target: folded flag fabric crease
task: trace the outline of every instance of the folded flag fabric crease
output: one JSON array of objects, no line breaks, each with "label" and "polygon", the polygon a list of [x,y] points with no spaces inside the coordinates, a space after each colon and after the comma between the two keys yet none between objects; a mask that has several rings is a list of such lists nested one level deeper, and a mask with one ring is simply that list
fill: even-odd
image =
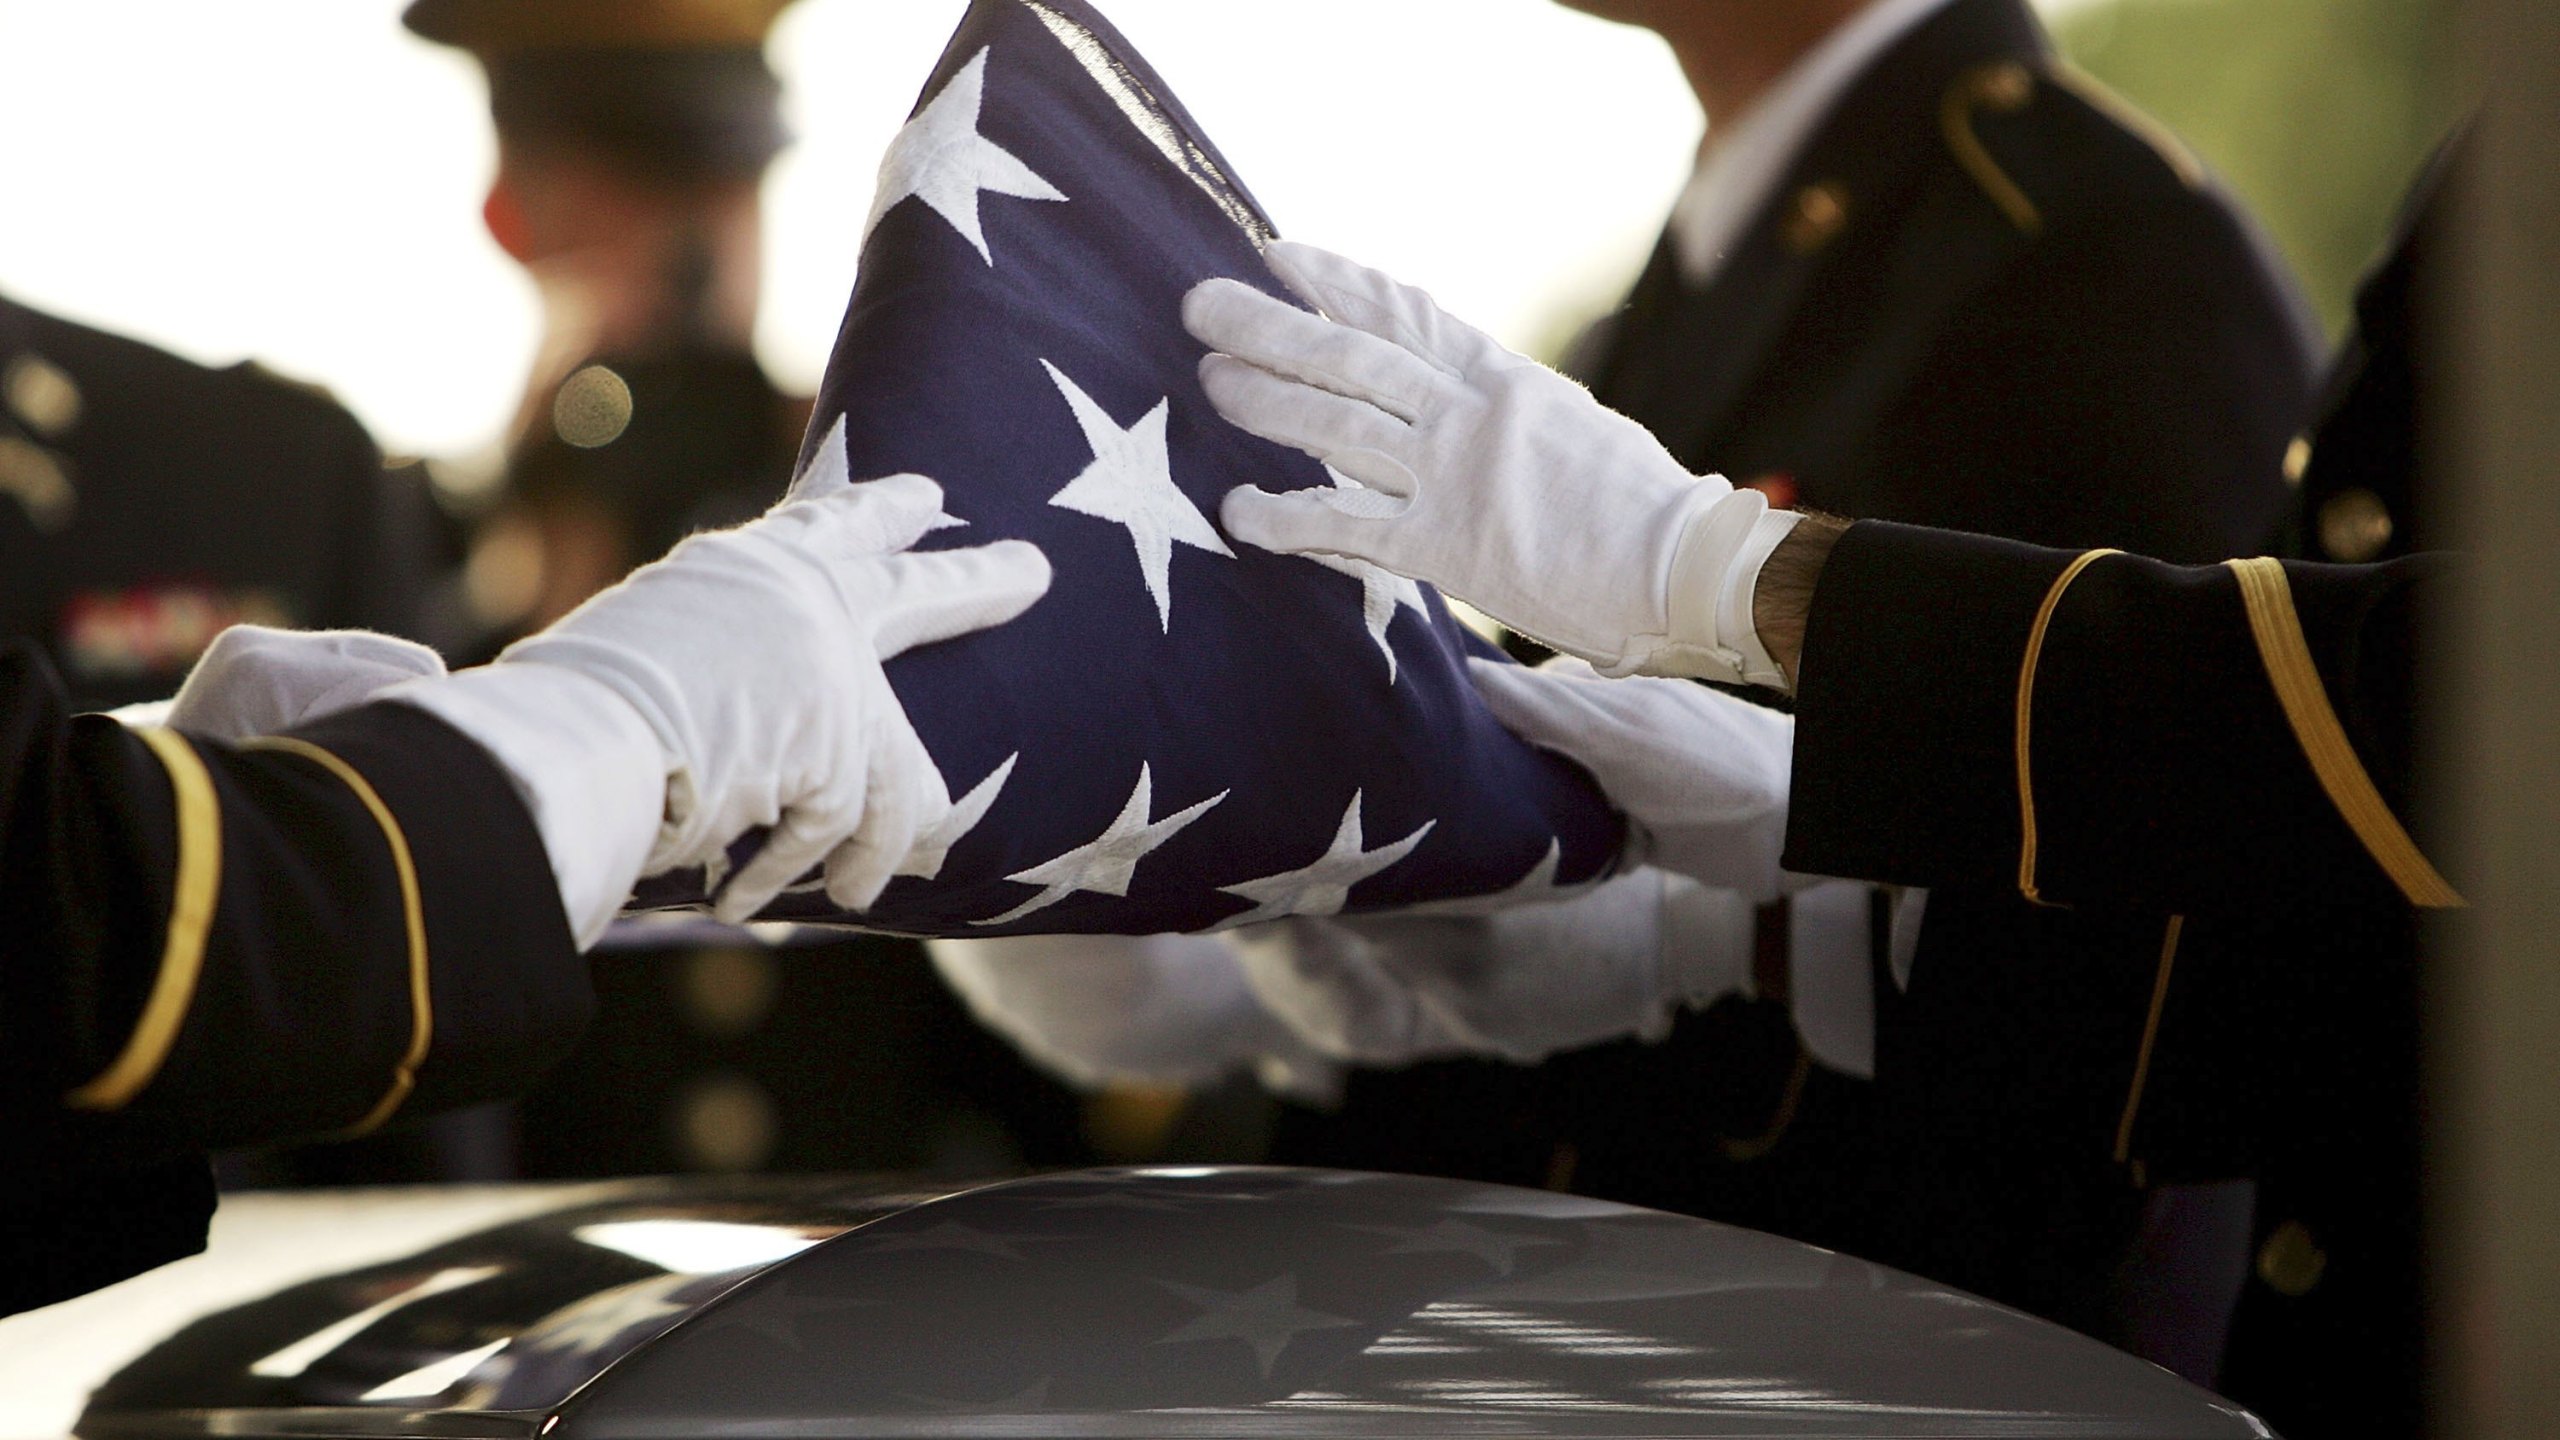
[{"label": "folded flag fabric crease", "polygon": [[[1580,770],[1503,732],[1469,685],[1466,657],[1489,654],[1430,590],[1358,564],[1264,553],[1221,533],[1218,501],[1239,482],[1280,490],[1351,482],[1220,421],[1201,390],[1180,304],[1192,285],[1221,274],[1282,294],[1259,259],[1270,222],[1160,80],[1109,23],[1081,0],[975,0],[883,165],[849,307],[800,464],[854,480],[920,472],[943,485],[949,519],[925,548],[1021,537],[1042,546],[1057,574],[1051,594],[1016,623],[896,658],[887,672],[955,798],[955,812],[868,913],[845,914],[812,882],[779,899],[763,917],[930,936],[1197,931],[1256,920],[1566,890],[1602,876],[1622,846],[1623,825]],[[722,877],[697,873],[650,882],[641,908],[698,907]]]}]

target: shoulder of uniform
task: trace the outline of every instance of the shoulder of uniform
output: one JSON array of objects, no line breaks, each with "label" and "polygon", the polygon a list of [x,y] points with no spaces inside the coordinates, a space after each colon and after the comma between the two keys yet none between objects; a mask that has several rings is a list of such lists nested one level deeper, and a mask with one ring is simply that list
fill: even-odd
[{"label": "shoulder of uniform", "polygon": [[246,419],[256,432],[279,444],[336,456],[377,453],[370,432],[324,385],[282,374],[255,360],[245,360],[226,367],[204,369],[194,389],[221,414]]},{"label": "shoulder of uniform", "polygon": [[84,389],[111,405],[121,396],[136,405],[162,410],[197,403],[250,407],[285,420],[306,419],[316,424],[356,424],[352,415],[322,386],[286,377],[253,360],[222,367],[207,366],[136,339],[33,310],[25,310],[24,338],[30,349],[69,374]]},{"label": "shoulder of uniform", "polygon": [[40,310],[20,307],[21,339],[31,351],[73,373],[87,384],[120,384],[127,376],[144,385],[192,383],[206,368],[140,341]]},{"label": "shoulder of uniform", "polygon": [[1941,137],[1958,165],[2020,232],[2035,237],[2071,215],[2135,205],[2189,202],[2208,193],[2211,181],[2203,164],[2173,133],[2085,73],[2054,57],[2032,60],[2004,59],[1973,66],[1957,76],[1941,95]]},{"label": "shoulder of uniform", "polygon": [[280,437],[296,437],[302,444],[343,449],[373,449],[372,437],[359,420],[322,384],[283,374],[256,360],[244,360],[225,367],[201,368],[193,389],[231,415],[255,415],[258,427]]},{"label": "shoulder of uniform", "polygon": [[343,418],[353,423],[352,414],[328,387],[318,382],[282,373],[257,359],[240,361],[221,373],[251,393],[273,398],[280,403],[334,419]]}]

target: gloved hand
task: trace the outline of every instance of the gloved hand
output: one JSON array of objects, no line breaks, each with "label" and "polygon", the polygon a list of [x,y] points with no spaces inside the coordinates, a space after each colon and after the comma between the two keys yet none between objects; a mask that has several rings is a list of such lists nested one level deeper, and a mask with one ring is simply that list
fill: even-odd
[{"label": "gloved hand", "polygon": [[1755,908],[1744,898],[1650,868],[1614,879],[1574,898],[1518,907],[1484,916],[1301,917],[1226,933],[1263,1005],[1319,1052],[1358,1064],[1395,1065],[1450,1055],[1485,1054],[1529,1064],[1555,1052],[1630,1036],[1658,1039],[1682,1005],[1703,1005],[1748,985]]},{"label": "gloved hand", "polygon": [[1204,386],[1222,415],[1253,434],[1306,451],[1367,488],[1268,493],[1246,486],[1229,492],[1221,514],[1231,535],[1265,549],[1346,555],[1440,587],[1522,633],[1618,676],[1640,673],[1783,685],[1784,679],[1752,630],[1751,595],[1761,564],[1797,518],[1716,477],[1692,477],[1644,428],[1598,404],[1583,388],[1443,313],[1426,294],[1312,246],[1276,241],[1266,254],[1275,276],[1323,314],[1310,314],[1229,278],[1206,281],[1185,298],[1186,327],[1214,352],[1200,366]]},{"label": "gloved hand", "polygon": [[290,631],[244,624],[223,630],[193,667],[161,723],[192,734],[229,741],[279,733],[348,709],[401,681],[445,675],[445,663],[435,651],[412,641],[368,631]]},{"label": "gloved hand", "polygon": [[1324,1101],[1338,1089],[1339,1068],[1310,1048],[1259,1004],[1232,952],[1219,936],[1075,936],[930,941],[926,947],[940,973],[981,1022],[1010,1041],[1036,1064],[1078,1087],[1097,1088],[1116,1083],[1191,1085],[1212,1082],[1249,1067],[1274,1091]]},{"label": "gloved hand", "polygon": [[[930,553],[903,553],[928,531],[947,525],[939,486],[919,475],[850,484],[839,467],[819,464],[767,516],[735,530],[695,536],[481,669],[384,693],[435,712],[491,749],[525,790],[556,866],[594,872],[562,887],[583,938],[590,939],[639,875],[718,860],[732,841],[756,826],[773,827],[765,848],[728,881],[714,905],[719,918],[742,922],[821,860],[831,900],[856,911],[874,901],[914,844],[949,812],[948,792],[880,668],[902,651],[1011,620],[1047,591],[1050,569],[1038,549],[1021,541]],[[636,835],[630,815],[631,795],[647,795],[645,829]]]},{"label": "gloved hand", "polygon": [[1755,904],[1774,899],[1793,883],[1781,872],[1794,728],[1792,717],[1687,681],[1599,678],[1578,661],[1561,658],[1537,669],[1480,660],[1469,662],[1476,690],[1505,727],[1533,745],[1559,753],[1583,766],[1630,822],[1630,857],[1717,887],[1738,891]]}]

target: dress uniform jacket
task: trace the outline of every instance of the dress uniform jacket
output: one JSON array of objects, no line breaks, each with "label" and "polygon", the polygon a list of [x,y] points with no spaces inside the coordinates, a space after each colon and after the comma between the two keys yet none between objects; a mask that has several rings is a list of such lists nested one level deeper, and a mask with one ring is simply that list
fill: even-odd
[{"label": "dress uniform jacket", "polygon": [[[2060,545],[2116,545],[2189,561],[2256,551],[2287,513],[2281,461],[2311,404],[2317,345],[2305,312],[2260,238],[2183,152],[2058,64],[2020,0],[1954,0],[1884,51],[1811,137],[1709,285],[1689,288],[1667,238],[1621,312],[1589,336],[1576,365],[1601,399],[1644,424],[1690,467],[1764,485],[1780,501],[1852,516],[1958,527]],[[1908,1177],[1879,1168],[1875,1087],[1808,1063],[1780,1002],[1731,1000],[1683,1018],[1664,1044],[1600,1046],[1530,1071],[1467,1062],[1356,1076],[1340,1118],[1291,1117],[1282,1153],[1571,1187],[1769,1229],[1911,1267],[2103,1332],[2109,1280],[2142,1200],[2108,1163],[2114,1116],[2081,1090],[2041,1085],[1989,1097],[1924,1175],[1952,1194],[1999,1193],[1998,1224],[1907,1247]],[[2033,907],[2001,891],[1933,896],[1920,968],[1942,955],[2157,951],[2157,937]],[[2052,980],[2006,993],[2035,1023],[2014,1036],[2072,1060],[2093,1014],[2112,1019],[2119,999]],[[1900,997],[1880,983],[1880,1068],[1890,1065]],[[2087,1159],[2056,1168],[2047,1141],[2096,1132]]]},{"label": "dress uniform jacket", "polygon": [[[2319,425],[2296,451],[2314,553],[2348,547],[2401,556],[2381,565],[2254,562],[2199,569],[1861,524],[1844,536],[1821,580],[1803,666],[1789,864],[2018,901],[2149,941],[2157,959],[2101,951],[2061,958],[2089,1000],[2081,1060],[2027,1044],[1998,990],[2058,958],[2023,953],[1915,969],[1910,1007],[1879,1070],[1922,1082],[1891,1087],[1895,1130],[1946,1136],[1989,1095],[2014,1086],[2080,1092],[2079,1133],[2111,1130],[2116,1160],[2155,1176],[2248,1174],[2259,1183],[2255,1256],[2222,1385],[2290,1435],[2417,1433],[2424,1385],[2418,945],[2423,914],[2462,903],[2411,833],[2412,757],[2426,749],[2413,694],[2429,617],[2456,579],[2442,556],[2410,553],[2426,392],[2417,344],[2440,258],[2451,151],[2419,189],[2397,243],[2362,291]],[[1915,1208],[1904,1248],[1991,1242],[1958,1206]],[[2349,525],[2320,519],[2339,496],[2361,496]]]},{"label": "dress uniform jacket", "polygon": [[[2126,970],[2110,956],[2052,956],[2103,991],[2149,969],[2149,1006],[2128,994],[2115,1019],[2121,1151],[2167,1172],[2248,1173],[2260,1179],[2258,1251],[2221,1387],[2289,1435],[2418,1434],[2422,1418],[2417,918],[2461,899],[2409,832],[2413,676],[2423,653],[2421,622],[2454,580],[2439,555],[2361,568],[2267,561],[2198,569],[1863,524],[1844,536],[1824,577],[1805,653],[1788,864],[1913,884],[1990,888],[2150,932],[2159,962]],[[2015,1044],[2015,1019],[1983,991],[1926,995],[1917,971],[1913,999],[1930,1012],[1901,1063],[1917,1073],[1962,1074],[1967,1090],[2055,1084],[2065,1071],[2050,1053]],[[1931,1109],[1944,1098],[1908,1084],[1879,1092],[1895,1108]],[[1961,1235],[1978,1221],[1934,1205],[1913,1220]]]},{"label": "dress uniform jacket", "polygon": [[1801,662],[1787,866],[1935,888],[2003,888],[2046,908],[2127,902],[2169,914],[2387,917],[2462,903],[2403,822],[2412,795],[2412,691],[2422,648],[2420,619],[2457,578],[2441,554],[2360,567],[2259,559],[2186,567],[2107,550],[2060,550],[1878,522],[1853,525],[1836,543],[1816,591]]},{"label": "dress uniform jacket", "polygon": [[244,366],[214,371],[135,342],[64,321],[0,298],[0,639],[31,639],[43,647],[81,709],[167,697],[218,630],[240,620],[286,627],[416,630],[430,544],[431,507],[410,473],[390,473],[359,423],[327,397]]},{"label": "dress uniform jacket", "polygon": [[204,1151],[291,1136],[347,1132],[520,1090],[568,1047],[591,1001],[540,837],[506,773],[471,741],[420,710],[371,704],[279,738],[234,747],[67,713],[64,691],[34,646],[0,646],[0,1106],[13,1132],[0,1193],[0,1314],[93,1289],[200,1248],[214,1198]]}]

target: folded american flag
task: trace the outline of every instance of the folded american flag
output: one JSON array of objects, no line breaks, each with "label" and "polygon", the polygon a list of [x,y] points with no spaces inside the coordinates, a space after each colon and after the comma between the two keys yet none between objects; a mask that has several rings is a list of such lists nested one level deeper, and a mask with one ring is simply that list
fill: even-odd
[{"label": "folded american flag", "polygon": [[[1622,825],[1581,771],[1502,732],[1467,683],[1464,657],[1493,652],[1458,626],[1436,594],[1364,566],[1263,553],[1226,538],[1215,523],[1220,497],[1239,482],[1280,489],[1343,483],[1311,460],[1237,431],[1216,417],[1195,379],[1201,350],[1181,329],[1180,300],[1197,282],[1223,274],[1280,293],[1258,257],[1271,225],[1159,79],[1098,13],[1078,0],[975,0],[885,162],[851,302],[801,459],[860,479],[913,471],[940,481],[957,524],[926,545],[1027,538],[1045,549],[1057,575],[1052,593],[1017,623],[901,657],[888,673],[959,805],[951,822],[868,914],[845,915],[812,884],[779,900],[764,916],[937,936],[1190,931],[1293,914],[1369,910],[1574,885],[1604,871],[1622,841]],[[695,875],[647,887],[644,906],[696,905],[718,878]]]}]

